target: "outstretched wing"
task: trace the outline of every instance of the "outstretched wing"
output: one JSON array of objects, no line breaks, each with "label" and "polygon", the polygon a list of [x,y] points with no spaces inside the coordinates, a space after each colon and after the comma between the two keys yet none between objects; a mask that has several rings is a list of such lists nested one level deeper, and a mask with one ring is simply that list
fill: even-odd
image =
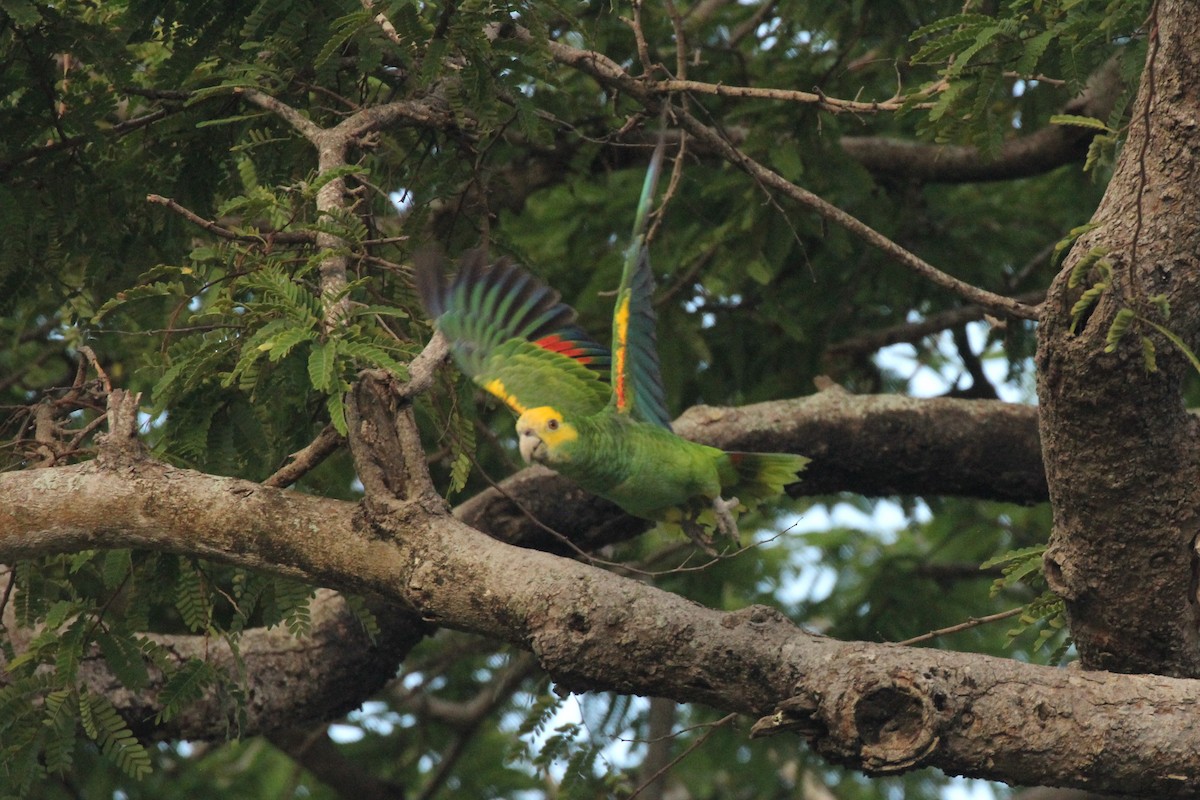
[{"label": "outstretched wing", "polygon": [[654,153],[644,183],[636,214],[632,241],[627,252],[613,318],[612,402],[618,412],[670,429],[670,417],[666,407],[656,340],[656,318],[652,303],[654,284],[645,238],[648,209],[662,169],[664,146],[661,141]]},{"label": "outstretched wing", "polygon": [[604,408],[612,392],[606,382],[610,371],[610,352],[574,324],[575,310],[560,301],[560,295],[517,266],[504,259],[489,264],[484,252],[476,249],[463,256],[458,274],[448,281],[442,273],[440,256],[426,251],[416,255],[416,285],[426,311],[449,340],[456,362],[476,383],[507,404],[517,415],[529,408],[551,405],[567,416],[591,415]]}]

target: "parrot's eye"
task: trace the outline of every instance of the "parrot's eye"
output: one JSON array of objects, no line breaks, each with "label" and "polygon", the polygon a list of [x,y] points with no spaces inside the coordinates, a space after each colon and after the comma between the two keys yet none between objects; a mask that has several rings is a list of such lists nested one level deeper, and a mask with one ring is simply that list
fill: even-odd
[{"label": "parrot's eye", "polygon": [[559,421],[556,419],[549,419],[547,422],[547,429],[551,431],[556,431],[559,427]]}]

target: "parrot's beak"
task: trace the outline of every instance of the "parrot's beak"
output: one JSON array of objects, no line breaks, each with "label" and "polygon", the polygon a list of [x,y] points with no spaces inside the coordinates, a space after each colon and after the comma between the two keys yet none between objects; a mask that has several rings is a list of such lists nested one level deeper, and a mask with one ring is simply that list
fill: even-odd
[{"label": "parrot's beak", "polygon": [[539,460],[544,444],[532,429],[527,428],[518,430],[519,438],[519,447],[520,453],[523,459],[527,464],[531,464]]}]

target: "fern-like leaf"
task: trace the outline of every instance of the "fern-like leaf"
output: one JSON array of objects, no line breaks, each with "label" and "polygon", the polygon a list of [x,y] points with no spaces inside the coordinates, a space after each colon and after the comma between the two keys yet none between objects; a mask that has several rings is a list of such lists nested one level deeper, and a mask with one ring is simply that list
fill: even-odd
[{"label": "fern-like leaf", "polygon": [[80,694],[80,720],[87,735],[97,743],[103,755],[109,758],[125,773],[135,779],[141,779],[151,771],[150,757],[108,699],[89,691]]},{"label": "fern-like leaf", "polygon": [[185,625],[192,631],[204,631],[208,629],[211,619],[212,607],[204,588],[204,579],[197,566],[190,560],[181,560],[178,580],[176,584],[176,607],[179,611]]},{"label": "fern-like leaf", "polygon": [[217,682],[220,677],[214,665],[196,658],[190,658],[171,673],[159,693],[157,698],[162,707],[155,718],[155,723],[160,724],[171,720],[190,704],[201,697],[207,688]]}]

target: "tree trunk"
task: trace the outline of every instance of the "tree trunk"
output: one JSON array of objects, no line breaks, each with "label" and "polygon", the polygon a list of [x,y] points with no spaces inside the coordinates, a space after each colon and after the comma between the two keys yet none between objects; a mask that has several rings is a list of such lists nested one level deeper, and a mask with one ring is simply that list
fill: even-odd
[{"label": "tree trunk", "polygon": [[[1041,320],[1038,361],[1041,437],[1055,525],[1045,565],[1052,588],[1066,600],[1071,629],[1086,668],[1195,677],[1200,673],[1200,619],[1196,604],[1197,561],[1195,548],[1200,467],[1196,446],[1196,421],[1185,409],[1180,388],[1191,369],[1183,354],[1146,321],[1159,322],[1194,347],[1200,327],[1200,216],[1193,204],[1200,193],[1198,121],[1200,117],[1200,17],[1193,3],[1172,0],[1158,3],[1147,24],[1149,40],[1147,63],[1115,174],[1092,221],[1097,225],[1080,239],[1051,287]],[[1072,306],[1099,275],[1096,269],[1077,287],[1067,285],[1071,269],[1094,247],[1106,248],[1112,281],[1099,302],[1072,330]],[[1112,353],[1104,351],[1111,324],[1122,307],[1140,315]],[[1150,338],[1158,352],[1158,371],[1150,373],[1143,356],[1141,336]],[[1166,320],[1151,298],[1165,294],[1173,313]]]}]

